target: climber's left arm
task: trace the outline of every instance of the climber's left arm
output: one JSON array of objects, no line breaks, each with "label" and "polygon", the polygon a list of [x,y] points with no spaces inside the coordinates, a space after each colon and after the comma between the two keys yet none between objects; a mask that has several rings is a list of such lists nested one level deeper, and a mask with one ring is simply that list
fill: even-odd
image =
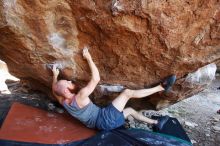
[{"label": "climber's left arm", "polygon": [[83,88],[79,91],[78,96],[82,99],[87,99],[88,96],[92,93],[99,82],[100,81],[100,77],[98,69],[93,61],[91,56],[87,48],[86,47],[83,51],[83,56],[87,61],[91,70],[92,74],[92,77],[88,84]]},{"label": "climber's left arm", "polygon": [[52,71],[53,73],[52,90],[52,92],[53,94],[60,104],[64,103],[63,102],[64,97],[63,99],[63,97],[59,96],[54,92],[55,88],[55,84],[57,83],[57,79],[59,74],[59,68],[58,70],[57,65],[53,65]]}]

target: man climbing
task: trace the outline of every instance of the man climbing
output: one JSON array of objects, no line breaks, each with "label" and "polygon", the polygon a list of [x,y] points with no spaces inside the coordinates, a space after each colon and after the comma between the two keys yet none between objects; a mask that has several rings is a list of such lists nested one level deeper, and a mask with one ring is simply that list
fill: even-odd
[{"label": "man climbing", "polygon": [[126,89],[116,98],[112,102],[111,104],[104,108],[101,108],[97,106],[90,100],[89,96],[94,90],[100,80],[99,72],[96,66],[93,61],[88,49],[83,49],[83,56],[87,61],[91,70],[92,74],[91,80],[89,82],[86,86],[77,92],[73,90],[77,87],[70,81],[65,80],[61,80],[57,81],[57,78],[59,74],[59,70],[57,69],[56,65],[53,65],[53,78],[52,89],[53,93],[56,98],[72,116],[79,120],[89,128],[96,128],[100,130],[109,130],[114,129],[123,125],[128,116],[131,116],[140,121],[147,123],[152,124],[158,128],[161,129],[168,119],[168,116],[162,117],[158,120],[149,119],[136,111],[131,107],[125,108],[125,106],[129,99],[134,98],[142,98],[161,91],[165,91],[165,92],[169,91],[171,87],[174,83],[176,78],[175,75],[171,76],[165,80],[162,84],[152,88],[136,90]]}]

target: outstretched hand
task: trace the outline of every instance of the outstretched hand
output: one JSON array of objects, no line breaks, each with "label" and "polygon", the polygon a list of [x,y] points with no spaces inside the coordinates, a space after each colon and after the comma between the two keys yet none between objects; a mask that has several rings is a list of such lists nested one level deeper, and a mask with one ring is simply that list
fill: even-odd
[{"label": "outstretched hand", "polygon": [[91,59],[91,56],[89,52],[87,47],[86,46],[83,50],[83,57],[86,59]]},{"label": "outstretched hand", "polygon": [[57,63],[56,65],[55,63],[52,67],[52,69],[53,75],[57,77],[59,75],[59,71]]}]

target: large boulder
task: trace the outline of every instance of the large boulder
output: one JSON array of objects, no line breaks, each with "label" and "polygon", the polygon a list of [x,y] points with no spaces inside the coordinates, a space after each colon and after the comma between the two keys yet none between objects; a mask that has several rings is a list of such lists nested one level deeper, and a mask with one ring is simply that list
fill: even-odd
[{"label": "large boulder", "polygon": [[[48,92],[50,89],[52,79],[51,72],[46,68],[46,64],[57,63],[62,66],[62,78],[74,80],[81,82],[90,80],[90,71],[86,62],[82,57],[81,53],[84,46],[89,47],[93,58],[100,71],[101,79],[100,84],[118,84],[135,89],[150,86],[161,81],[162,79],[171,74],[176,74],[178,79],[177,83],[171,95],[166,100],[169,104],[172,98],[172,103],[189,96],[201,90],[204,86],[198,85],[189,89],[187,84],[182,84],[187,74],[195,71],[199,68],[208,64],[216,62],[220,60],[220,5],[219,0],[211,0],[207,1],[201,0],[130,0],[99,0],[95,1],[87,0],[2,0],[0,4],[0,58],[6,62],[11,73],[23,80],[26,80],[39,89]],[[160,96],[165,96],[162,94],[156,96],[151,98],[152,103],[157,104],[161,100]]]}]

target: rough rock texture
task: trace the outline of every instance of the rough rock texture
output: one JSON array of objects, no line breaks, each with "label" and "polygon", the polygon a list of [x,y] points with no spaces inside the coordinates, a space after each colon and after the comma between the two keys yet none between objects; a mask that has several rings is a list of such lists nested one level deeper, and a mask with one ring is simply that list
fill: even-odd
[{"label": "rough rock texture", "polygon": [[[0,58],[7,63],[11,73],[24,80],[31,81],[32,85],[36,85],[41,90],[49,89],[51,82],[51,72],[45,68],[46,64],[55,62],[61,64],[63,68],[62,74],[63,78],[81,81],[88,81],[90,76],[90,72],[87,64],[81,55],[82,48],[88,46],[96,64],[100,71],[102,83],[113,84],[119,84],[134,88],[138,88],[151,85],[157,83],[166,76],[172,74],[176,74],[178,78],[177,84],[174,88],[174,92],[170,96],[168,103],[177,101],[201,90],[203,86],[197,85],[190,89],[183,83],[185,75],[207,64],[220,61],[220,0],[135,0],[131,1],[127,0],[48,0],[1,0],[0,5]],[[157,98],[153,97],[152,103],[157,104],[160,99],[156,94]]]}]

